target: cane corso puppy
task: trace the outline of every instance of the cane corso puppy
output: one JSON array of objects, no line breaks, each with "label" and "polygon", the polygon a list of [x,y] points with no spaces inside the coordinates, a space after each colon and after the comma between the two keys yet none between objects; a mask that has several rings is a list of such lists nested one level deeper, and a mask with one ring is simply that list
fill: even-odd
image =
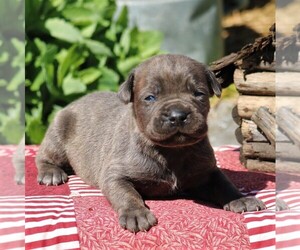
[{"label": "cane corso puppy", "polygon": [[235,212],[250,211],[264,209],[264,204],[259,200],[253,197],[244,197],[225,176],[216,165],[216,160],[207,135],[207,117],[209,110],[209,97],[214,95],[221,96],[221,87],[212,72],[207,69],[204,65],[190,58],[180,55],[160,55],[151,58],[138,66],[133,70],[126,81],[121,85],[118,93],[92,93],[72,103],[58,113],[50,126],[42,143],[36,160],[38,171],[38,183],[48,185],[57,185],[67,181],[67,174],[63,171],[64,166],[71,166],[77,175],[90,184],[100,188],[112,205],[119,217],[119,222],[122,227],[134,232],[148,230],[157,223],[157,219],[151,211],[145,206],[144,198],[165,197],[184,193],[197,199],[205,199],[227,210]]}]

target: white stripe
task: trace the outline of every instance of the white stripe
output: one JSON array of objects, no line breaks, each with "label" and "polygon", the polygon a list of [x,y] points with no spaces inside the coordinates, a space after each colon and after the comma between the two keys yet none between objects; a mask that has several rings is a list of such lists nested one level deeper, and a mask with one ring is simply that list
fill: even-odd
[{"label": "white stripe", "polygon": [[25,226],[25,219],[23,219],[23,220],[11,222],[1,222],[0,225],[0,229],[5,229],[12,228],[16,227]]},{"label": "white stripe", "polygon": [[52,231],[47,232],[43,232],[30,235],[26,235],[25,241],[27,242],[25,243],[32,243],[30,242],[40,241],[40,239],[41,239],[45,240],[54,238],[54,237],[66,235],[78,234],[77,229],[76,227],[72,227],[70,228],[62,228],[56,229]]},{"label": "white stripe", "polygon": [[271,232],[262,233],[253,235],[249,235],[249,238],[251,243],[263,241],[273,239],[275,239],[275,231],[271,231]]},{"label": "white stripe", "polygon": [[18,207],[16,206],[21,207],[25,207],[25,202],[21,203],[11,202],[0,202],[0,207],[4,206],[8,206],[11,207],[9,206]]},{"label": "white stripe", "polygon": [[274,220],[275,218],[275,212],[266,210],[266,212],[248,212],[244,213],[244,217],[248,218],[257,217],[273,216],[274,216]]},{"label": "white stripe", "polygon": [[36,222],[26,222],[25,228],[27,229],[32,228],[39,227],[47,225],[55,225],[62,222],[76,222],[75,216],[74,218],[67,218],[59,217],[56,219],[47,219]]},{"label": "white stripe", "polygon": [[44,217],[51,216],[57,217],[65,215],[66,216],[70,215],[74,215],[74,212],[50,212],[52,213],[36,214],[27,214],[27,212],[25,217],[28,218],[40,218]]},{"label": "white stripe", "polygon": [[4,243],[13,242],[20,240],[23,240],[25,237],[25,232],[20,232],[22,233],[15,233],[3,235],[0,235],[0,243]]},{"label": "white stripe", "polygon": [[300,229],[300,219],[296,220],[298,219],[286,219],[288,220],[280,221],[276,221],[276,226],[277,228],[286,226],[295,225],[299,225],[299,231]]},{"label": "white stripe", "polygon": [[[61,206],[66,207],[73,206],[73,201],[69,203],[58,203],[54,202],[40,203],[27,203],[26,205],[26,209],[27,211],[27,207],[37,206],[38,207],[47,207],[54,206],[52,207]],[[30,207],[29,209],[31,209]]]},{"label": "white stripe", "polygon": [[[25,246],[21,247],[13,248],[9,248],[9,250],[24,250],[25,248]],[[22,244],[23,246],[24,244],[24,238]]]},{"label": "white stripe", "polygon": [[71,242],[61,243],[57,243],[57,244],[46,247],[39,248],[35,248],[35,250],[54,250],[52,249],[58,250],[62,250],[78,248],[79,250],[80,246],[78,241],[73,241]]},{"label": "white stripe", "polygon": [[19,218],[21,219],[25,217],[25,213],[23,212],[24,213],[19,213],[7,214],[3,213],[5,214],[0,214],[0,219],[4,219],[15,218],[21,217]]},{"label": "white stripe", "polygon": [[271,225],[275,225],[275,219],[267,219],[259,221],[248,222],[247,224],[247,228],[249,229],[265,226]]},{"label": "white stripe", "polygon": [[276,217],[281,218],[292,216],[297,216],[296,218],[300,218],[298,216],[300,216],[300,211],[296,211],[286,210],[288,211],[284,211],[284,213],[280,212],[281,213],[276,213]]},{"label": "white stripe", "polygon": [[297,201],[298,200],[299,202],[300,198],[299,196],[295,196],[293,197],[288,198],[282,197],[281,198],[282,200],[286,202],[292,202],[296,200]]},{"label": "white stripe", "polygon": [[276,249],[275,246],[271,246],[267,247],[255,248],[258,250],[275,250]]},{"label": "white stripe", "polygon": [[299,235],[299,231],[297,231],[295,232],[286,233],[276,234],[276,241],[279,242],[283,242],[289,240],[298,239],[300,243]]},{"label": "white stripe", "polygon": [[7,212],[11,212],[16,211],[17,212],[21,212],[25,210],[24,206],[23,208],[4,208],[6,209],[0,208],[0,212],[2,213],[5,212],[3,213]]},{"label": "white stripe", "polygon": [[38,207],[36,208],[30,208],[26,209],[26,213],[35,212],[40,211],[40,213],[44,213],[48,211],[54,211],[52,210],[59,211],[72,211],[74,210],[74,206],[70,207],[72,206],[68,207],[65,207],[61,208],[57,207],[43,208]]},{"label": "white stripe", "polygon": [[291,247],[284,246],[284,248],[275,248],[277,249],[290,250],[299,250],[299,245],[295,245],[297,246],[289,246]]},{"label": "white stripe", "polygon": [[53,199],[56,201],[66,201],[70,200],[69,197],[70,196],[54,196],[56,195],[51,196],[47,195],[48,196],[29,196],[25,197],[25,201],[30,200],[28,201],[33,201],[35,200],[40,201],[47,200],[45,201]]}]

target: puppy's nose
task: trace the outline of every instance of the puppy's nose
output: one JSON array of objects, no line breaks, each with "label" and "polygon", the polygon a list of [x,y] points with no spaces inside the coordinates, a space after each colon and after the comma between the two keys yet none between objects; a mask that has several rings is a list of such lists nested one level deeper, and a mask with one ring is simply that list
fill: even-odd
[{"label": "puppy's nose", "polygon": [[173,109],[170,113],[168,119],[169,122],[173,125],[184,125],[186,123],[188,115],[188,113],[184,111],[176,109]]}]

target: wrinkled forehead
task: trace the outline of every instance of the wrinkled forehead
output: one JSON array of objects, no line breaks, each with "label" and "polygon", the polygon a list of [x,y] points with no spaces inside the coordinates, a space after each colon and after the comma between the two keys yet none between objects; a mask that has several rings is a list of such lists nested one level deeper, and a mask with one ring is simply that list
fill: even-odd
[{"label": "wrinkled forehead", "polygon": [[[158,56],[141,64],[136,70],[135,75],[136,79],[136,84],[144,87],[158,86],[168,88],[170,88],[166,91],[174,91],[178,90],[181,91],[188,84],[206,83],[205,68],[203,65],[191,59],[184,57],[172,57],[164,56],[160,57]],[[137,86],[138,90],[141,87]]]}]

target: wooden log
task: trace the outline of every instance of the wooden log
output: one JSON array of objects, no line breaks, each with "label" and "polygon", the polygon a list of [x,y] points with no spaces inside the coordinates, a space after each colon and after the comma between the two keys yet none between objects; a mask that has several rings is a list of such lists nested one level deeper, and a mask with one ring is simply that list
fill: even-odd
[{"label": "wooden log", "polygon": [[300,73],[298,72],[277,72],[276,75],[276,95],[296,96],[300,96],[300,83],[299,85]]},{"label": "wooden log", "polygon": [[300,96],[300,83],[299,85],[300,73],[298,72],[258,72],[246,75],[246,79],[245,80],[243,70],[237,68],[234,73],[234,83],[238,91],[243,94],[254,95],[260,95],[273,96],[277,95],[286,96]]},{"label": "wooden log", "polygon": [[232,110],[232,117],[234,121],[237,125],[240,125],[242,120],[238,113],[238,109],[237,106],[234,106]]},{"label": "wooden log", "polygon": [[234,73],[234,83],[238,91],[239,92],[243,94],[256,95],[271,96],[275,96],[276,89],[275,86],[275,73],[273,72],[262,72],[254,73],[246,75],[246,79],[245,80],[243,70],[237,69],[236,69]]},{"label": "wooden log", "polygon": [[276,143],[276,151],[275,149],[272,145],[268,143],[258,142],[244,142],[241,149],[241,154],[247,159],[257,159],[273,161],[276,159],[295,160],[300,160],[300,151],[298,147],[291,143]]},{"label": "wooden log", "polygon": [[[280,173],[299,174],[300,174],[300,162],[298,161],[291,161],[277,160],[276,163],[276,173],[278,173],[279,175],[280,177]],[[298,176],[297,178],[299,178]]]},{"label": "wooden log", "polygon": [[253,114],[259,107],[264,106],[270,110],[270,112],[275,113],[275,109],[283,106],[291,108],[294,112],[299,113],[300,113],[300,98],[296,97],[281,97],[261,96],[257,96],[241,95],[238,99],[237,108],[238,114],[241,118],[250,119]]},{"label": "wooden log", "polygon": [[273,147],[275,147],[276,137],[276,122],[275,118],[269,111],[266,107],[259,107],[254,113],[251,118],[251,120],[253,120],[257,126],[264,134]]},{"label": "wooden log", "polygon": [[294,114],[291,110],[285,107],[280,107],[277,113],[277,119],[278,125],[283,132],[297,145],[298,145],[300,149],[300,118]]},{"label": "wooden log", "polygon": [[247,169],[254,171],[258,171],[269,172],[274,173],[275,171],[275,162],[268,161],[264,161],[251,159],[247,159],[245,165]]},{"label": "wooden log", "polygon": [[[238,128],[241,132],[241,136],[243,141],[244,140],[247,142],[268,142],[268,141],[264,135],[259,132],[257,126],[253,121],[245,119],[242,119],[242,123],[240,128]],[[290,141],[288,137],[287,137],[278,130],[276,130],[276,142],[288,142]],[[239,132],[236,132],[236,136],[240,136]]]},{"label": "wooden log", "polygon": [[271,145],[268,143],[262,143],[253,142],[249,143],[243,143],[241,152],[245,158],[258,159],[266,160],[270,160],[274,161],[276,157],[276,155],[275,148]]}]

